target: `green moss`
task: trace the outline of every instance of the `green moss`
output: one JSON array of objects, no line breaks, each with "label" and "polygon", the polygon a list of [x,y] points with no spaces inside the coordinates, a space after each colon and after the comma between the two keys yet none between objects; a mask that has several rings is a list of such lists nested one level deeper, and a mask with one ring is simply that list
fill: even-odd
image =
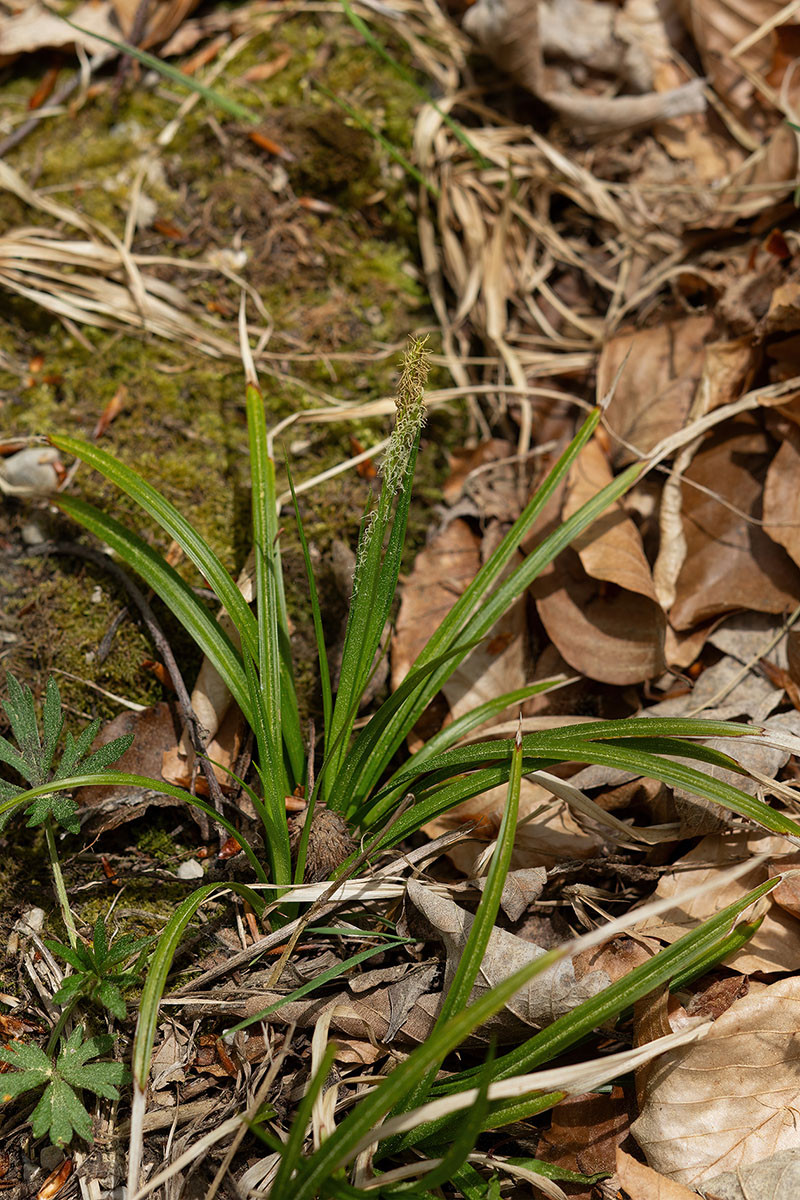
[{"label": "green moss", "polygon": [[139,832],[136,841],[138,850],[161,863],[174,863],[179,856],[180,852],[173,837],[163,824],[149,824]]},{"label": "green moss", "polygon": [[[260,128],[294,156],[281,164],[249,140],[247,128],[215,113],[225,135],[217,136],[204,101],[193,107],[143,185],[162,219],[187,232],[184,241],[150,227],[136,231],[133,250],[195,260],[239,240],[249,259],[241,272],[265,303],[274,324],[269,350],[288,356],[260,374],[270,425],[298,409],[320,406],[320,391],[351,402],[391,394],[398,365],[395,357],[370,358],[377,344],[400,344],[414,327],[429,320],[423,290],[413,277],[416,247],[406,185],[377,142],[348,121],[313,81],[346,100],[405,152],[411,145],[416,95],[352,28],[343,14],[327,13],[314,20],[290,16],[252,39],[215,86],[226,95],[265,115]],[[175,344],[83,326],[90,349],[76,341],[55,317],[25,300],[13,297],[0,313],[4,430],[16,433],[67,433],[88,438],[108,402],[123,387],[129,399],[100,443],[155,484],[185,515],[235,574],[249,550],[249,487],[242,372],[235,362],[216,362]],[[14,589],[0,588],[0,606],[16,618],[19,637],[9,663],[38,687],[55,667],[146,705],[161,697],[161,687],[140,665],[153,649],[136,615],[122,624],[105,664],[96,662],[96,649],[125,599],[102,571],[81,561],[28,559]],[[53,189],[58,200],[122,233],[138,163],[175,112],[177,89],[135,69],[115,100],[111,75],[102,94],[73,113],[47,119],[8,158],[27,179],[35,163],[37,185]],[[307,528],[323,557],[335,536],[354,543],[368,485],[352,472],[302,498]],[[386,433],[386,420],[337,426],[294,425],[285,435],[287,445],[307,437],[309,449],[289,455],[296,481],[318,474],[351,454],[350,434],[367,446]],[[162,264],[158,275],[180,287],[191,304],[217,313],[235,342],[239,287],[218,273],[198,274]],[[313,691],[314,654],[305,574],[289,516],[284,537],[288,597],[297,624],[301,686]],[[133,528],[162,554],[169,540],[134,504],[99,476],[81,467],[72,490]],[[31,61],[0,83],[0,103],[21,111],[39,79]],[[66,704],[87,715],[116,716],[118,705],[64,678],[61,684]],[[190,684],[200,656],[167,611],[158,612]],[[444,458],[438,438],[421,457],[417,496],[433,497]],[[0,192],[0,215],[6,226],[53,222]],[[21,502],[0,509],[0,534],[14,539],[32,511]],[[289,48],[285,67],[265,82],[246,82],[247,69],[272,60]],[[68,522],[38,512],[46,532],[64,540],[81,536]],[[27,363],[38,354],[44,359],[38,382],[26,387]],[[329,210],[321,213],[296,205],[296,195],[327,202]],[[273,188],[276,165],[289,174],[290,189]],[[388,43],[392,54],[408,62],[401,41]],[[185,561],[178,568],[193,584],[201,581]],[[426,523],[412,511],[412,541]]]}]

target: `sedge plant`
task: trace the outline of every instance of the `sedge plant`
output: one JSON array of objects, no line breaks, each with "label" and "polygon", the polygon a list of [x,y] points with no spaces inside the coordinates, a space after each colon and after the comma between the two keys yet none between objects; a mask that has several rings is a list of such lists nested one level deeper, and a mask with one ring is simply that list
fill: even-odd
[{"label": "sedge plant", "polygon": [[[424,415],[425,344],[411,342],[398,386],[396,422],[384,461],[380,496],[362,520],[338,688],[332,686],[317,587],[295,500],[316,636],[324,718],[318,767],[311,773],[301,728],[282,570],[275,462],[254,367],[243,335],[252,489],[252,524],[256,590],[254,610],[247,604],[214,550],[152,484],[100,447],[71,437],[52,437],[54,446],[97,470],[134,500],[177,543],[214,591],[236,629],[235,641],[182,577],[137,533],[76,496],[59,496],[60,508],[108,546],[154,590],[215,666],[248,721],[255,741],[254,779],[242,782],[262,825],[261,847],[237,835],[258,882],[289,902],[299,865],[292,861],[285,797],[312,780],[306,831],[318,804],[334,812],[377,853],[388,849],[464,800],[505,782],[509,786],[506,814],[468,946],[431,1037],[351,1111],[311,1158],[303,1158],[306,1120],[314,1101],[306,1096],[287,1143],[256,1127],[282,1157],[271,1195],[306,1200],[319,1195],[354,1196],[348,1170],[369,1137],[374,1159],[432,1147],[429,1188],[439,1187],[443,1171],[469,1195],[480,1194],[469,1159],[477,1134],[556,1104],[563,1091],[494,1100],[493,1089],[552,1060],[665,981],[690,978],[741,944],[755,927],[739,918],[775,881],[761,887],[513,1051],[447,1080],[447,1096],[472,1088],[477,1097],[467,1130],[454,1142],[454,1115],[414,1118],[443,1087],[436,1077],[448,1054],[531,978],[568,952],[563,948],[543,956],[470,1005],[468,1001],[495,920],[513,842],[521,778],[568,761],[612,766],[681,787],[773,832],[800,838],[800,827],[789,816],[700,769],[709,764],[744,773],[733,759],[696,739],[755,735],[753,726],[695,719],[630,719],[563,726],[505,740],[463,744],[464,737],[500,712],[551,685],[541,682],[503,694],[460,717],[396,766],[412,727],[443,684],[545,567],[641,476],[647,463],[632,464],[518,561],[521,545],[598,426],[601,411],[592,411],[504,538],[425,645],[400,687],[356,730],[356,719],[395,599]],[[195,912],[222,889],[210,883],[187,896],[168,922],[151,959],[143,990],[133,1053],[134,1100],[129,1186],[137,1187],[145,1093],[160,1003],[176,948]],[[184,798],[234,833],[234,827],[201,800],[158,780],[109,771],[78,774],[29,789],[0,803],[0,816],[46,793],[100,782],[146,786]],[[250,887],[231,885],[262,911],[263,904]],[[387,1136],[375,1147],[374,1129],[388,1116]],[[308,1095],[324,1086],[326,1071],[318,1071]],[[415,1195],[429,1195],[423,1182],[414,1183]]]}]

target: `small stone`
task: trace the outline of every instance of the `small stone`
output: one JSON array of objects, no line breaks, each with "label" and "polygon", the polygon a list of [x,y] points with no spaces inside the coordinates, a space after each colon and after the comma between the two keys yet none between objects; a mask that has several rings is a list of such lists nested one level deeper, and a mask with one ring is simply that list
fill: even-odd
[{"label": "small stone", "polygon": [[32,521],[25,524],[21,530],[21,537],[24,544],[30,546],[39,545],[47,540],[38,523]]},{"label": "small stone", "polygon": [[24,448],[0,462],[0,490],[10,495],[28,497],[47,495],[55,491],[65,475],[65,470],[56,448],[40,445]]},{"label": "small stone", "polygon": [[202,865],[196,860],[190,859],[180,864],[176,872],[178,879],[187,880],[197,879],[203,877],[204,873]]}]

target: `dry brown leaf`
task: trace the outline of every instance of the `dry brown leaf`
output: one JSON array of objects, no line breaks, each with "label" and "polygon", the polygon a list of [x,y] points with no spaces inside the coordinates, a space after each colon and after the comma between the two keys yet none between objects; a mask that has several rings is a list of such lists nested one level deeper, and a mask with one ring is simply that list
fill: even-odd
[{"label": "dry brown leaf", "polygon": [[[29,5],[20,12],[14,11],[0,17],[0,66],[6,65],[19,55],[78,44],[102,59],[113,57],[117,52],[111,47],[75,30],[43,4],[37,2]],[[84,29],[107,38],[119,38],[119,28],[114,19],[111,3],[96,4],[89,0],[73,9],[69,19]]]},{"label": "dry brown leaf", "polygon": [[[586,1094],[569,1097],[553,1108],[550,1126],[541,1136],[536,1147],[536,1157],[559,1167],[589,1175],[604,1171],[614,1171],[616,1147],[628,1136],[631,1117],[632,1097],[625,1094],[621,1087],[614,1086],[609,1095]],[[580,1190],[570,1188],[570,1195],[588,1199],[595,1193],[595,1187],[587,1187]]]},{"label": "dry brown leaf", "polygon": [[666,624],[663,612],[657,603],[643,598],[639,593],[620,591],[598,583],[587,576],[575,551],[567,550],[559,556],[557,562],[542,572],[531,588],[540,617],[550,638],[569,665],[592,679],[615,684],[629,684],[656,677],[664,669],[664,645]]},{"label": "dry brown leaf", "polygon": [[764,528],[769,537],[784,548],[795,563],[800,565],[800,523],[797,519],[797,497],[800,480],[800,436],[790,433],[780,446],[767,471],[763,498]]},{"label": "dry brown leaf", "polygon": [[746,76],[745,71],[753,72],[763,79],[769,74],[773,64],[774,38],[770,30],[753,40],[751,45],[734,58],[730,52],[741,42],[757,32],[762,25],[771,24],[785,6],[782,0],[678,0],[678,6],[699,52],[705,72],[709,75],[715,89],[726,102],[736,107],[742,115],[748,114],[755,95],[754,85]]},{"label": "dry brown leaf", "polygon": [[63,480],[66,472],[58,451],[52,447],[37,445],[27,447],[5,458],[0,460],[0,493],[12,496],[30,498],[46,496],[52,494]]},{"label": "dry brown leaf", "polygon": [[[602,843],[599,837],[586,831],[573,818],[566,803],[554,800],[550,792],[539,785],[522,779],[519,812],[520,820],[541,808],[546,809],[540,815],[518,826],[512,858],[512,870],[542,866],[551,866],[567,858],[588,858],[599,852]],[[496,837],[506,805],[507,785],[501,785],[461,803],[424,826],[425,833],[432,838],[460,827],[475,826],[470,841],[458,843],[447,851],[448,857],[466,875],[473,876],[475,863],[488,841]],[[481,843],[476,849],[474,839]]]},{"label": "dry brown leaf", "polygon": [[[405,584],[392,645],[392,688],[397,689],[416,657],[478,571],[480,565],[500,539],[501,529],[497,522],[492,523],[481,541],[465,521],[458,519],[449,523],[417,557],[411,574]],[[523,686],[530,678],[532,669],[529,664],[526,608],[524,596],[502,616],[485,639],[452,674],[442,688],[454,718],[503,692]]]},{"label": "dry brown leaf", "polygon": [[[598,401],[612,393],[606,412],[606,422],[611,432],[643,454],[647,453],[662,439],[675,433],[684,425],[703,368],[706,344],[713,330],[713,317],[699,316],[667,322],[642,330],[633,329],[616,335],[604,343],[598,364],[597,387]],[[621,443],[614,441],[612,462],[618,467],[634,461],[638,456]],[[612,385],[621,369],[618,381],[612,392]]]},{"label": "dry brown leaf", "polygon": [[[214,773],[223,791],[238,790],[238,786],[230,775],[230,771],[235,771],[242,751],[246,728],[244,718],[236,705],[230,705],[227,710],[220,726],[206,744],[207,755],[212,760]],[[195,761],[195,756],[187,757],[181,745],[174,745],[165,750],[160,767],[160,774],[166,781],[181,787],[188,787],[192,781],[193,765],[197,773],[195,779],[195,789],[199,795],[207,795],[207,782]]]},{"label": "dry brown leaf", "polygon": [[641,1163],[617,1147],[616,1154],[616,1178],[619,1185],[625,1192],[630,1200],[691,1200],[699,1194],[690,1190],[682,1184],[663,1176],[651,1168]]},{"label": "dry brown leaf", "polygon": [[[618,501],[605,510],[599,518],[572,542],[572,546],[579,556],[584,569],[590,577],[612,584],[657,603],[649,565],[644,553],[638,529]],[[598,441],[594,439],[583,449],[570,469],[562,510],[562,519],[567,520],[581,507],[612,481],[612,473]]]},{"label": "dry brown leaf", "polygon": [[[512,923],[517,922],[522,916],[530,905],[541,893],[547,881],[547,871],[543,866],[509,871],[504,881],[500,902],[501,909]],[[485,889],[486,877],[481,877],[476,881],[481,892]]]},{"label": "dry brown leaf", "polygon": [[465,520],[456,519],[433,539],[429,545],[417,555],[412,572],[405,584],[392,643],[392,689],[397,689],[428,640],[474,577],[480,566],[480,541]]},{"label": "dry brown leaf", "polygon": [[[772,132],[730,176],[730,185],[719,194],[719,208],[711,224],[725,227],[774,206],[777,200],[790,194],[795,184],[798,160],[797,136],[788,123],[782,122]],[[775,187],[783,183],[783,188]]]},{"label": "dry brown leaf", "polygon": [[[164,41],[179,27],[182,22],[198,5],[201,0],[157,0],[148,6],[146,23],[144,32],[136,43],[142,48],[147,49]],[[140,6],[140,0],[111,0],[117,19],[125,37],[129,38],[135,30],[137,16]]]},{"label": "dry brown leaf", "polygon": [[[675,896],[719,874],[722,869],[757,854],[768,853],[773,860],[773,868],[779,869],[785,858],[796,854],[796,847],[781,837],[726,833],[710,835],[676,863],[674,870],[662,877],[653,898]],[[748,975],[759,972],[783,972],[796,970],[800,928],[791,916],[768,898],[764,903],[766,910],[762,924],[747,944],[726,960],[726,966]],[[666,943],[671,944],[726,905],[734,902],[770,876],[763,863],[716,891],[706,893],[643,923],[641,931]]]},{"label": "dry brown leaf", "polygon": [[[533,668],[530,658],[526,599],[523,595],[496,622],[485,639],[456,668],[442,686],[442,690],[449,704],[453,720],[505,692],[523,687],[530,680]],[[485,563],[502,539],[505,528],[499,521],[492,521],[486,530],[480,544],[481,564]],[[496,715],[492,724],[517,716],[518,707],[512,707]],[[513,570],[519,560],[516,555],[500,579]],[[427,637],[433,632],[433,626],[427,626]]]},{"label": "dry brown leaf", "polygon": [[[653,92],[653,68],[641,43],[640,30],[612,5],[592,3],[588,0],[552,0],[548,4],[521,0],[477,0],[464,17],[463,25],[497,66],[514,80],[555,109],[585,134],[593,135],[628,129],[705,109],[702,81],[696,80],[667,92]],[[610,74],[632,94],[618,95],[587,85],[587,70],[598,85]]]},{"label": "dry brown leaf", "polygon": [[[644,711],[653,717],[673,717],[702,713],[705,719],[730,720],[745,717],[756,723],[763,723],[782,700],[782,691],[760,672],[751,669],[745,673],[739,660],[731,656],[727,656],[703,671],[693,689],[675,698],[662,701]],[[740,748],[728,741],[724,752],[736,757]]]},{"label": "dry brown leaf", "polygon": [[[609,985],[610,979],[602,969],[591,971],[578,980],[571,960],[564,959],[542,975],[535,977],[508,1002],[504,1009],[481,1026],[481,1034],[495,1034],[506,1042],[529,1035],[531,1028],[542,1028]],[[443,993],[447,993],[460,961],[474,920],[473,916],[449,899],[412,880],[408,884],[408,898],[442,940],[447,950]],[[483,959],[480,973],[471,993],[470,1002],[474,1002],[513,972],[545,954],[546,950],[495,926]]]},{"label": "dry brown leaf", "polygon": [[742,417],[726,423],[721,431],[709,437],[684,475],[682,513],[687,549],[686,560],[677,581],[677,597],[670,613],[670,622],[680,631],[710,617],[741,608],[773,613],[792,610],[800,597],[800,570],[750,517],[760,519],[763,482],[769,461],[768,440],[752,420]]},{"label": "dry brown leaf", "polygon": [[[135,736],[134,742],[114,766],[116,770],[160,779],[163,754],[176,744],[175,721],[169,705],[162,702],[139,713],[124,712],[101,729],[93,746],[97,748],[122,735],[133,732]],[[139,788],[103,785],[81,789],[76,795],[80,806],[91,811],[88,817],[88,828],[102,833],[139,817],[151,806],[174,806],[182,802],[160,793]]]},{"label": "dry brown leaf", "polygon": [[800,1147],[800,1125],[792,1118],[800,1100],[798,1061],[800,1057],[800,978],[794,977],[751,992],[733,1004],[698,1042],[667,1053],[648,1068],[640,1116],[631,1127],[652,1168],[687,1186],[706,1186],[708,1180],[724,1171],[735,1171],[779,1152]]},{"label": "dry brown leaf", "polygon": [[[552,642],[570,666],[591,678],[610,683],[627,684],[653,677],[663,671],[666,619],[658,602],[638,529],[619,502],[605,511],[531,586],[540,616]],[[591,441],[583,450],[570,471],[565,490],[561,516],[566,520],[613,478],[598,440]]]}]

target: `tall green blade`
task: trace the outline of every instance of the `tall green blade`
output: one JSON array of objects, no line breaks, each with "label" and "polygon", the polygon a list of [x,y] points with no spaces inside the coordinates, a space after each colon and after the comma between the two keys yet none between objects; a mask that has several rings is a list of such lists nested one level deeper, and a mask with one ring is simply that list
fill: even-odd
[{"label": "tall green blade", "polygon": [[[215,553],[191,525],[168,500],[134,471],[97,446],[66,436],[52,436],[50,442],[66,454],[79,458],[89,466],[97,470],[138,503],[181,547],[207,581],[229,614],[241,637],[243,645],[248,646],[252,654],[257,658],[257,635],[255,619],[234,581]],[[62,494],[58,499],[61,504],[69,499]]]},{"label": "tall green blade", "polygon": [[111,547],[158,595],[217,669],[248,721],[252,721],[252,708],[245,674],[240,656],[227,634],[189,586],[168,563],[137,535],[106,514],[77,498],[61,495],[57,501],[61,509]]}]

